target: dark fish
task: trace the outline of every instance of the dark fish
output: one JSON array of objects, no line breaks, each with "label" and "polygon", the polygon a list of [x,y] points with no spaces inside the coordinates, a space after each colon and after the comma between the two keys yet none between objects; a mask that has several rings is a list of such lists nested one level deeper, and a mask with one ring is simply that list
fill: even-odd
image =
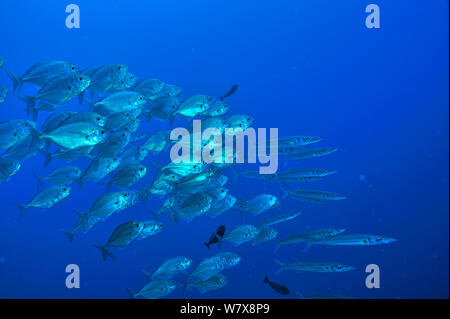
[{"label": "dark fish", "polygon": [[264,279],[264,283],[266,283],[270,285],[272,289],[282,295],[288,295],[290,292],[288,288],[281,284],[270,281],[267,276]]},{"label": "dark fish", "polygon": [[227,93],[220,98],[220,100],[226,99],[225,98],[230,96],[236,92],[238,88],[238,85],[236,84],[234,84]]},{"label": "dark fish", "polygon": [[226,229],[224,225],[220,226],[219,226],[211,236],[208,243],[205,243],[205,246],[209,249],[211,244],[219,243],[223,237]]}]

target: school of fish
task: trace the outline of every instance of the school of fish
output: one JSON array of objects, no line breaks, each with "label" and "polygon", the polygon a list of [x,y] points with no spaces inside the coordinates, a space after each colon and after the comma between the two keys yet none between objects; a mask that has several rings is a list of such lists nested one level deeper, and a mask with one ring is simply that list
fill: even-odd
[{"label": "school of fish", "polygon": [[[149,220],[132,220],[117,226],[103,243],[93,243],[104,260],[117,258],[113,247],[125,247],[134,241],[156,236],[168,226],[161,221],[177,222],[181,220],[188,223],[198,218],[216,218],[233,209],[251,218],[280,206],[286,197],[316,203],[345,199],[345,196],[330,192],[297,187],[301,183],[315,182],[337,172],[329,169],[290,169],[262,176],[258,171],[238,171],[235,163],[215,162],[209,164],[188,160],[178,163],[158,164],[151,159],[152,155],[167,152],[174,143],[170,138],[170,129],[153,132],[138,133],[141,123],[156,118],[172,124],[175,117],[202,119],[204,128],[215,127],[224,135],[224,128],[250,128],[255,119],[245,114],[229,115],[230,105],[224,100],[236,91],[239,86],[235,85],[223,96],[218,98],[203,94],[183,98],[180,87],[153,78],[139,79],[123,64],[108,64],[82,69],[73,63],[62,61],[35,63],[23,75],[7,72],[12,81],[11,94],[24,102],[27,119],[3,119],[0,123],[0,185],[19,173],[27,158],[39,153],[45,157],[45,167],[56,159],[66,163],[43,175],[35,173],[38,191],[25,202],[16,204],[23,216],[30,209],[47,210],[64,200],[69,200],[73,185],[94,182],[106,185],[107,193],[99,196],[86,211],[78,211],[78,221],[64,232],[72,243],[76,235],[85,234],[110,216],[156,197],[162,198],[161,207],[152,210],[154,218]],[[395,242],[393,238],[369,234],[347,234],[345,228],[308,230],[282,237],[275,228],[277,224],[294,220],[301,212],[293,211],[267,217],[262,223],[221,226],[213,232],[205,246],[209,249],[215,244],[220,248],[223,241],[235,246],[246,244],[257,245],[276,242],[276,251],[283,246],[305,244],[304,251],[317,245],[340,246],[368,246]],[[176,256],[153,266],[152,272],[143,271],[149,279],[139,290],[129,290],[129,296],[154,299],[166,296],[178,288],[188,293],[192,288],[204,293],[224,287],[230,281],[225,275],[227,269],[239,266],[242,257],[233,252],[221,251],[196,262],[187,256]],[[322,141],[321,137],[307,136],[290,136],[278,138],[278,153],[291,162],[328,155],[338,149],[309,146]],[[245,199],[232,194],[230,178],[223,173],[228,170],[236,178],[249,178],[281,184],[283,196],[262,193]],[[290,263],[273,259],[280,267],[277,273],[288,271],[325,272],[344,272],[354,270],[353,266],[335,261],[319,261],[297,260]],[[158,174],[151,184],[138,188],[132,188],[145,177],[150,168],[157,170]],[[266,276],[263,281],[279,294],[288,295],[291,291],[282,284],[270,281]],[[90,106],[73,111],[62,107],[73,99]],[[80,168],[71,163],[82,157],[90,159],[88,167]],[[36,93],[32,96],[21,93],[24,85],[36,86]],[[8,89],[0,87],[0,104],[8,98]],[[0,68],[4,67],[4,60],[0,57]]]}]

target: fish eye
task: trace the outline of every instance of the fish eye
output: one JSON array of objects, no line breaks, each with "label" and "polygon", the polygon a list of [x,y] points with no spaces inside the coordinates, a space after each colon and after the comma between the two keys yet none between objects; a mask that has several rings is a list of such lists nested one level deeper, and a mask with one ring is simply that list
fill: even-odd
[{"label": "fish eye", "polygon": [[103,131],[99,132],[103,135],[105,132],[106,131]]},{"label": "fish eye", "polygon": [[14,132],[13,135],[15,137],[19,134],[16,132]]},{"label": "fish eye", "polygon": [[67,189],[68,188],[63,188],[63,191],[66,191]]},{"label": "fish eye", "polygon": [[141,167],[138,169],[141,171],[143,171],[143,168]]},{"label": "fish eye", "polygon": [[70,86],[68,86],[68,90],[71,90],[73,88]]},{"label": "fish eye", "polygon": [[305,137],[304,140],[305,142],[309,141],[309,138]]},{"label": "fish eye", "polygon": [[116,69],[121,70],[121,66],[117,66],[119,67]]},{"label": "fish eye", "polygon": [[98,117],[96,118],[98,122],[99,121],[102,119]]},{"label": "fish eye", "polygon": [[113,158],[114,163],[117,159],[115,158]]},{"label": "fish eye", "polygon": [[81,77],[80,76],[79,81],[82,81],[83,79],[83,77]]},{"label": "fish eye", "polygon": [[142,101],[143,99],[143,97],[140,97],[139,100]]},{"label": "fish eye", "polygon": [[72,65],[71,70],[75,70],[75,66],[73,66]]},{"label": "fish eye", "polygon": [[331,196],[334,198],[338,197],[334,194]]},{"label": "fish eye", "polygon": [[382,240],[382,238],[381,237],[377,237],[376,240],[378,242]]}]

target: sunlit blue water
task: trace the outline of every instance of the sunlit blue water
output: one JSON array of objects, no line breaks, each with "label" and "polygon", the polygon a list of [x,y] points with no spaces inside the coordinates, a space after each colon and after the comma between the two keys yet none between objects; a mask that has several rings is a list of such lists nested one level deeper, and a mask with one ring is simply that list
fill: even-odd
[{"label": "sunlit blue water", "polygon": [[[34,196],[37,186],[32,172],[45,173],[64,162],[55,160],[49,169],[43,170],[43,156],[37,155],[25,161],[20,172],[9,181],[0,185],[0,298],[128,298],[126,288],[138,289],[147,281],[140,269],[151,271],[167,258],[179,255],[191,256],[196,262],[218,251],[216,247],[208,251],[203,244],[217,226],[223,224],[230,227],[242,223],[255,223],[280,213],[300,210],[304,213],[293,221],[275,226],[281,237],[315,228],[342,227],[353,233],[372,233],[397,238],[398,242],[389,245],[368,247],[314,247],[304,254],[302,246],[286,246],[274,255],[274,242],[254,247],[246,244],[236,248],[225,242],[221,249],[233,251],[242,256],[242,263],[224,273],[230,280],[226,288],[202,295],[193,290],[184,296],[179,288],[169,298],[276,298],[280,296],[263,283],[264,276],[288,285],[294,299],[296,291],[306,295],[315,293],[344,295],[356,298],[448,298],[449,240],[449,205],[448,10],[448,1],[375,1],[381,7],[381,29],[365,28],[365,6],[371,2],[357,1],[179,1],[171,0],[133,1],[76,1],[81,10],[81,29],[68,30],[65,23],[65,1],[47,1],[2,0],[0,4],[0,55],[7,61],[0,73],[0,86],[12,88],[5,69],[21,74],[36,61],[67,60],[83,67],[115,62],[125,63],[140,78],[157,78],[182,87],[184,97],[202,93],[220,97],[235,82],[241,87],[228,101],[232,106],[231,114],[246,113],[256,118],[255,127],[278,127],[280,135],[311,135],[325,138],[319,145],[338,147],[339,151],[327,157],[289,163],[289,167],[307,167],[337,169],[338,174],[304,187],[331,191],[348,196],[348,200],[317,204],[286,199],[279,208],[255,217],[246,216],[243,222],[238,211],[233,210],[216,219],[204,216],[189,224],[182,222],[175,224],[166,219],[167,229],[157,236],[134,242],[123,250],[113,249],[119,260],[104,262],[93,243],[105,243],[114,228],[125,221],[151,219],[150,210],[158,208],[162,200],[153,196],[145,206],[138,206],[113,216],[70,244],[60,229],[71,228],[77,217],[73,209],[85,210],[105,191],[105,187],[88,181],[81,193],[76,186],[69,198],[46,212],[31,210],[22,220],[13,202],[26,202]],[[297,260],[337,261],[355,266],[355,271],[337,274],[285,272],[275,277],[278,267],[274,259],[289,262]],[[240,179],[229,189],[232,194],[245,198],[264,192],[282,196],[280,185]],[[0,121],[26,117],[23,102],[12,95],[0,107]],[[65,285],[65,266],[72,263],[79,264],[81,272],[81,288],[68,290]],[[381,272],[381,288],[368,290],[365,285],[365,266],[373,263],[379,265]],[[143,132],[169,127],[167,122],[152,121],[140,127]],[[136,187],[149,185],[157,173],[150,167],[150,173]],[[73,101],[63,107],[80,111],[89,107]],[[151,158],[161,164],[168,163],[168,154]],[[180,117],[174,122],[178,127],[192,124]],[[84,159],[75,163],[84,169],[89,162]],[[280,170],[288,168],[281,161]],[[34,93],[30,85],[27,92]]]}]

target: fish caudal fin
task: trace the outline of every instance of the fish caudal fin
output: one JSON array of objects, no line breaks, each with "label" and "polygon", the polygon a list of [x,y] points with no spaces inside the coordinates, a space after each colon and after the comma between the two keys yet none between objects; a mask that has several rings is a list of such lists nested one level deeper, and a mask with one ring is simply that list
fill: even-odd
[{"label": "fish caudal fin", "polygon": [[45,160],[44,161],[44,168],[45,168],[51,163],[52,159],[53,159],[52,154],[51,154],[46,150],[42,149],[38,152],[43,155]]},{"label": "fish caudal fin", "polygon": [[269,281],[267,276],[265,276],[263,283],[268,283]]},{"label": "fish caudal fin", "polygon": [[43,178],[40,176],[35,172],[33,174],[37,181],[37,188],[38,190],[42,187],[43,183]]},{"label": "fish caudal fin", "polygon": [[305,252],[315,244],[311,241],[307,241],[306,244],[305,248],[304,248],[303,252]]},{"label": "fish caudal fin", "polygon": [[26,205],[19,203],[15,203],[16,207],[20,210],[20,217],[23,218],[26,214],[28,208],[27,205]]},{"label": "fish caudal fin", "polygon": [[38,112],[39,111],[35,109],[36,99],[34,97],[21,94],[16,94],[17,97],[22,100],[25,101],[26,105],[26,109],[27,115],[32,115],[33,120],[36,121]]},{"label": "fish caudal fin", "polygon": [[210,247],[209,243],[204,243],[205,246],[209,249],[210,249]]},{"label": "fish caudal fin", "polygon": [[108,256],[114,260],[116,260],[116,257],[109,251],[108,246],[109,245],[103,245],[95,244],[94,247],[95,247],[101,251],[103,259],[105,262],[107,259]]},{"label": "fish caudal fin", "polygon": [[13,92],[14,92],[18,89],[19,92],[22,88],[23,83],[22,78],[12,72],[8,71],[7,73],[8,77],[12,80],[13,84]]},{"label": "fish caudal fin", "polygon": [[135,299],[136,297],[136,295],[131,289],[127,289],[128,294],[131,299]]},{"label": "fish caudal fin", "polygon": [[73,241],[75,232],[72,230],[63,230],[63,231],[68,237],[70,243],[74,242]]},{"label": "fish caudal fin", "polygon": [[281,262],[277,260],[275,260],[276,263],[280,265],[280,269],[277,270],[276,275],[279,275],[284,269],[284,263]]}]

